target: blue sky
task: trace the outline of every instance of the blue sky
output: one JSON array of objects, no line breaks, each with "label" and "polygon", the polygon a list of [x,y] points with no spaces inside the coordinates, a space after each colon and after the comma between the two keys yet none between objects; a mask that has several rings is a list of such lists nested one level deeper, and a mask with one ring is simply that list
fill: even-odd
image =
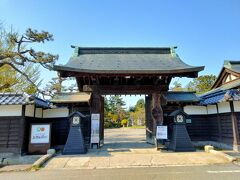
[{"label": "blue sky", "polygon": [[[59,54],[59,59],[58,64],[65,64],[74,50],[70,48],[70,45],[88,46],[150,46],[158,47],[165,46],[178,46],[177,52],[183,61],[191,65],[198,66],[205,65],[205,70],[199,74],[218,74],[222,66],[224,60],[240,60],[240,0],[200,0],[196,1],[188,0],[173,0],[169,1],[163,0],[95,0],[90,1],[76,0],[61,1],[51,0],[20,0],[0,0],[0,19],[6,27],[12,26],[20,33],[29,27],[40,30],[46,30],[54,35],[55,41],[38,46],[38,48],[55,54]],[[48,81],[55,73],[44,71],[41,76]],[[126,98],[129,103],[136,101],[133,99]],[[187,80],[183,79],[181,84],[186,84]]]}]

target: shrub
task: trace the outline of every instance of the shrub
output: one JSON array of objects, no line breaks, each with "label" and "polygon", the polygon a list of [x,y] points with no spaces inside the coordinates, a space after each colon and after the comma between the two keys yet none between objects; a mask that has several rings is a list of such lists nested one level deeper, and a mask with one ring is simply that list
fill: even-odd
[{"label": "shrub", "polygon": [[126,119],[122,119],[121,122],[121,126],[123,126],[123,127],[127,126],[128,120]]}]

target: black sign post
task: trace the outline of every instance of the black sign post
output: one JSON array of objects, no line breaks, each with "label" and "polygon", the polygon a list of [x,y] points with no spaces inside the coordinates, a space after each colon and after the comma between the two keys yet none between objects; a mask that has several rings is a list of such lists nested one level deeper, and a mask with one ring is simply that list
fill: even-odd
[{"label": "black sign post", "polygon": [[186,113],[180,110],[176,110],[169,115],[174,118],[173,131],[173,132],[170,144],[169,143],[168,149],[178,152],[188,152],[195,151],[188,133],[186,127],[186,120],[188,116]]},{"label": "black sign post", "polygon": [[62,154],[84,154],[88,151],[87,150],[85,146],[84,140],[81,128],[81,122],[82,118],[86,118],[86,116],[85,116],[79,112],[74,112],[69,116],[70,120],[70,130],[68,135],[67,142],[66,143],[63,151]]}]

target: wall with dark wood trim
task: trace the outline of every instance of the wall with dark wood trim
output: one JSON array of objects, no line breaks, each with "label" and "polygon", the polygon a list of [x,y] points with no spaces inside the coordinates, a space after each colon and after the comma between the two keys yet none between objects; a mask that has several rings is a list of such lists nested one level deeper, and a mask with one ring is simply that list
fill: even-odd
[{"label": "wall with dark wood trim", "polygon": [[220,134],[219,134],[220,132],[218,124],[218,119],[217,114],[209,114],[211,115],[206,115],[206,120],[209,125],[208,131],[210,140],[215,141],[221,141],[220,138]]},{"label": "wall with dark wood trim", "polygon": [[[64,145],[65,145],[68,135],[69,129],[69,125],[70,125],[68,117],[60,118],[47,118],[43,119],[39,118],[33,118],[27,117],[26,120],[25,132],[24,143],[24,148],[25,150],[28,146],[30,133],[30,124],[33,123],[50,123],[52,124],[51,135],[51,146]],[[86,118],[82,119],[81,124],[81,126],[84,138],[85,143],[88,148],[90,143],[90,142],[91,124],[89,116]]]},{"label": "wall with dark wood trim", "polygon": [[[192,118],[192,122],[191,124],[187,124],[187,129],[192,141],[214,141],[232,145],[233,141],[232,123],[231,120],[231,113],[223,113],[219,114],[219,123],[221,124],[218,124],[218,119],[217,114],[207,115],[190,115],[191,120]],[[240,125],[240,121],[238,117],[239,125]],[[240,130],[240,126],[237,127],[239,127]]]},{"label": "wall with dark wood trim", "polygon": [[25,150],[28,146],[30,133],[30,124],[33,123],[50,123],[52,124],[51,135],[51,146],[62,145],[64,145],[66,141],[68,135],[69,127],[69,121],[67,117],[61,118],[43,118],[45,119],[40,118],[36,118],[26,117],[25,134],[24,140],[24,144]]},{"label": "wall with dark wood trim", "polygon": [[90,148],[91,130],[91,119],[89,114],[87,117],[82,119],[81,123],[81,127],[84,139],[85,144],[87,148]]},{"label": "wall with dark wood trim", "polygon": [[221,113],[223,114],[219,114],[221,124],[222,140],[221,142],[228,144],[233,144],[233,131],[232,126],[231,113]]},{"label": "wall with dark wood trim", "polygon": [[23,128],[22,125],[23,120],[24,122],[24,118],[21,116],[12,117],[14,116],[10,117],[0,117],[0,152],[6,152],[17,153],[21,153],[21,149],[22,145],[21,146],[22,139],[21,132]]},{"label": "wall with dark wood trim", "polygon": [[202,115],[190,115],[191,120],[192,118],[192,123],[188,124],[187,125],[187,129],[190,137],[192,141],[205,141],[210,139],[209,130],[209,125],[206,116]]}]

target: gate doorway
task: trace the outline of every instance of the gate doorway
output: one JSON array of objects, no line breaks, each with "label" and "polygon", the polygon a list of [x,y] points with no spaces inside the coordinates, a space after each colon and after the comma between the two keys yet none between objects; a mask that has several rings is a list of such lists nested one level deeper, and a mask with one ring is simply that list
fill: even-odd
[{"label": "gate doorway", "polygon": [[140,151],[153,149],[156,147],[155,146],[146,142],[146,131],[145,127],[134,128],[130,128],[124,127],[126,128],[110,128],[104,129],[104,144],[103,148],[107,150],[109,152],[140,152]]},{"label": "gate doorway", "polygon": [[121,96],[118,95],[114,96],[105,96],[104,99],[104,146],[110,151],[131,151],[131,149],[152,148],[152,145],[147,144],[146,129],[145,99],[145,95],[129,96],[131,95]]}]

